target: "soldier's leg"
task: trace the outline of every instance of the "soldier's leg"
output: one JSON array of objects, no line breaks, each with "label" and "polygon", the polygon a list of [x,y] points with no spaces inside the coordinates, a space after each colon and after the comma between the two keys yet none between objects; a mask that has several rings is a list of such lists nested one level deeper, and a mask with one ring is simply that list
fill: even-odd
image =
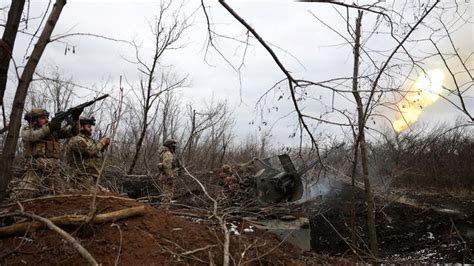
[{"label": "soldier's leg", "polygon": [[80,169],[77,169],[79,182],[79,190],[84,191],[90,193],[94,193],[95,189],[99,190],[98,186],[96,189],[96,184],[97,180],[99,177],[99,171],[100,171],[98,166],[91,163],[92,164],[86,165],[82,165]]},{"label": "soldier's leg", "polygon": [[14,197],[21,199],[22,198],[29,198],[33,197],[37,195],[40,187],[41,181],[41,171],[40,166],[36,159],[30,158],[32,159],[27,160],[26,165],[26,171],[19,182],[17,186],[12,189]]},{"label": "soldier's leg", "polygon": [[55,194],[60,193],[63,185],[64,179],[63,181],[60,172],[60,167],[58,159],[50,158],[40,159],[43,167],[42,169],[43,171],[41,182],[41,194]]},{"label": "soldier's leg", "polygon": [[169,191],[170,191],[169,196],[169,198],[170,204],[174,196],[176,188],[176,179],[174,177],[170,177],[170,181],[169,186],[170,186]]},{"label": "soldier's leg", "polygon": [[172,180],[168,175],[162,174],[159,176],[159,180],[161,191],[161,198],[162,196],[161,204],[163,208],[167,209],[170,207],[171,201],[173,194],[173,184]]},{"label": "soldier's leg", "polygon": [[74,185],[74,189],[77,191],[92,193],[94,191],[96,178],[86,173],[77,171],[76,174],[72,180],[73,180]]},{"label": "soldier's leg", "polygon": [[91,193],[94,193],[96,189],[97,190],[100,191],[100,188],[97,186],[96,188],[96,183],[99,177],[99,176],[94,174],[90,174],[86,180],[84,180],[84,186],[87,187],[87,191]]},{"label": "soldier's leg", "polygon": [[39,181],[38,182],[39,177],[37,175],[34,170],[28,169],[23,176],[19,182],[17,186],[12,189],[13,196],[19,199],[30,198],[34,197],[34,194],[38,191]]}]

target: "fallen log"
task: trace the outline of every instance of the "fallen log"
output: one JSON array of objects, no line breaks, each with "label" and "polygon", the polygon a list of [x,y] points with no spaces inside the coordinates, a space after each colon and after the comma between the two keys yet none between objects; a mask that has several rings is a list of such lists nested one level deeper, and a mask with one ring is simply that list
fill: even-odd
[{"label": "fallen log", "polygon": [[55,225],[48,219],[34,214],[28,213],[22,211],[20,212],[16,212],[15,215],[21,216],[28,217],[37,221],[41,222],[51,230],[57,233],[73,246],[79,253],[88,263],[88,265],[99,265],[93,256],[73,237],[65,231]]},{"label": "fallen log", "polygon": [[[145,211],[145,206],[141,206],[137,207],[134,207],[112,212],[97,215],[92,219],[91,224],[98,224],[112,222],[136,216],[140,216],[144,215]],[[3,227],[0,227],[0,237],[21,234],[23,234],[28,231],[35,231],[46,227],[44,223],[35,221],[30,222],[24,222],[18,223]],[[63,215],[65,216],[60,216],[48,218],[51,222],[57,226],[72,225],[79,225],[83,224],[87,221],[88,217],[87,215]]]}]

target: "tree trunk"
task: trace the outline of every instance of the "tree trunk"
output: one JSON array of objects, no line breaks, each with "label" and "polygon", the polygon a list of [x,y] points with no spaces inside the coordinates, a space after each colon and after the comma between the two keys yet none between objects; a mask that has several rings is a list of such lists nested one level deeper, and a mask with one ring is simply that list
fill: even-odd
[{"label": "tree trunk", "polygon": [[365,138],[365,119],[362,100],[358,90],[358,81],[360,49],[361,23],[363,12],[359,11],[358,17],[356,21],[355,43],[354,48],[354,62],[353,85],[352,92],[357,103],[358,121],[358,127],[359,131],[357,140],[359,143],[363,174],[365,193],[365,199],[367,210],[367,219],[368,233],[371,251],[374,257],[378,258],[378,245],[375,224],[374,204],[369,177],[367,144]]},{"label": "tree trunk", "polygon": [[151,108],[151,98],[152,84],[154,77],[154,73],[158,58],[155,51],[155,54],[153,64],[151,69],[148,75],[148,79],[147,83],[146,94],[144,92],[144,88],[141,84],[141,89],[143,93],[144,97],[143,114],[143,124],[141,132],[135,148],[135,152],[133,157],[132,162],[127,173],[132,174],[135,166],[138,160],[142,145],[147,132],[148,126],[148,114]]},{"label": "tree trunk", "polygon": [[191,125],[190,134],[186,146],[187,144],[186,150],[187,148],[187,153],[186,162],[188,162],[188,164],[191,160],[191,156],[194,142],[194,136],[196,129],[196,110],[192,110]]},{"label": "tree trunk", "polygon": [[50,14],[43,30],[33,50],[21,76],[15,95],[12,107],[12,111],[10,117],[9,128],[1,157],[0,168],[0,200],[1,202],[6,195],[6,190],[11,178],[14,158],[20,131],[22,114],[24,110],[24,106],[29,86],[36,68],[43,53],[49,41],[50,37],[59,18],[62,10],[67,0],[57,0]]},{"label": "tree trunk", "polygon": [[133,159],[128,171],[127,170],[127,174],[132,174],[137,161],[138,161],[139,154],[146,134],[147,129],[147,125],[148,121],[147,120],[148,112],[145,112],[143,125],[139,138],[137,142]]},{"label": "tree trunk", "polygon": [[375,223],[375,217],[374,202],[369,178],[368,163],[368,158],[367,145],[365,139],[365,133],[363,127],[365,125],[360,125],[363,130],[359,130],[360,138],[360,148],[363,174],[365,193],[365,200],[367,207],[367,216],[368,230],[370,246],[372,252],[375,258],[379,257],[378,256],[378,244]]},{"label": "tree trunk", "polygon": [[3,105],[3,99],[8,77],[8,73],[10,62],[12,55],[15,41],[24,7],[25,3],[25,0],[12,0],[5,28],[0,46],[0,105]]},{"label": "tree trunk", "polygon": [[352,244],[356,247],[358,247],[358,244],[356,236],[356,206],[357,208],[356,201],[356,190],[355,181],[358,162],[359,150],[359,143],[360,141],[357,135],[354,135],[355,144],[354,147],[354,156],[352,164],[351,180],[352,192],[351,213],[351,238]]}]

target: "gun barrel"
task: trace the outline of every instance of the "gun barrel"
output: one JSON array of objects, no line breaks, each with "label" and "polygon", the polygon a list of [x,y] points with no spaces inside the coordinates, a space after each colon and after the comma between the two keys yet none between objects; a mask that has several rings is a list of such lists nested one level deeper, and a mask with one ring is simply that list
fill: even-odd
[{"label": "gun barrel", "polygon": [[315,159],[311,161],[303,167],[297,171],[297,175],[300,176],[304,174],[310,170],[320,162],[318,159]]},{"label": "gun barrel", "polygon": [[93,104],[98,101],[102,100],[108,97],[109,95],[110,94],[105,94],[92,100],[73,107],[72,107],[65,111],[60,111],[55,114],[55,118],[56,117],[59,119],[63,119],[70,115],[70,114],[76,110],[81,110],[81,113],[84,108],[89,106]]},{"label": "gun barrel", "polygon": [[93,104],[98,101],[102,100],[108,97],[109,95],[110,94],[105,94],[92,100],[79,105],[71,108],[69,109],[84,109],[84,108],[89,106]]},{"label": "gun barrel", "polygon": [[105,94],[95,99],[94,100],[94,101],[98,101],[106,98],[109,97],[109,94]]}]

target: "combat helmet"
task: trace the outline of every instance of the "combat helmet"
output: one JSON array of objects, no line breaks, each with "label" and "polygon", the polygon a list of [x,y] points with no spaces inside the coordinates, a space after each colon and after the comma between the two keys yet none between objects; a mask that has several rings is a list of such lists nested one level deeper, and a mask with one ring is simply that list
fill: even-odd
[{"label": "combat helmet", "polygon": [[80,124],[81,126],[87,124],[94,126],[95,126],[96,119],[93,117],[89,117],[89,118],[81,116],[79,120],[80,120]]},{"label": "combat helmet", "polygon": [[170,148],[174,146],[176,146],[177,142],[175,139],[166,139],[163,144],[163,146]]},{"label": "combat helmet", "polygon": [[47,110],[40,108],[33,108],[31,111],[25,114],[24,119],[30,123],[34,121],[36,119],[42,116],[45,116],[49,117],[49,113]]}]

